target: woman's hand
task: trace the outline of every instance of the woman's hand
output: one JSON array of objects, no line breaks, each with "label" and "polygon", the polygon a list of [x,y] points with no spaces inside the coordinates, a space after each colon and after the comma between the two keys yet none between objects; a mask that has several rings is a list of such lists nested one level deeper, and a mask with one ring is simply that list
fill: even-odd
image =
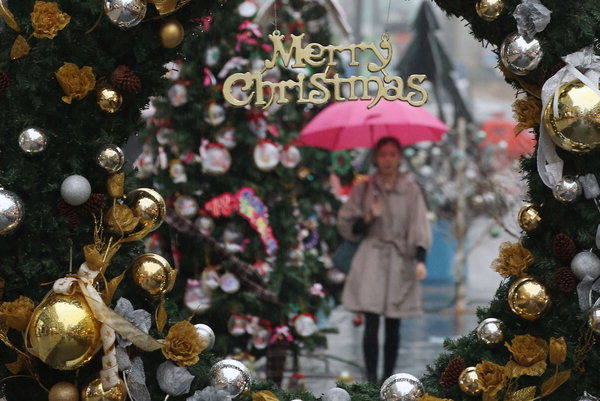
[{"label": "woman's hand", "polygon": [[421,281],[425,279],[427,275],[427,272],[426,267],[424,262],[417,262],[416,265],[416,272],[415,277],[417,281]]}]

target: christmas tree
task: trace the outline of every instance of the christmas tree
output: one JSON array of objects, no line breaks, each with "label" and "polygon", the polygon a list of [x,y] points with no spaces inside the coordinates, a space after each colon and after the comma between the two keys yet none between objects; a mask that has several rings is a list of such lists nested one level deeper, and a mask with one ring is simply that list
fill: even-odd
[{"label": "christmas tree", "polygon": [[[224,19],[228,11],[217,3],[200,1],[150,2],[143,0],[98,2],[65,0],[57,2],[29,1],[1,3],[2,28],[0,73],[2,110],[0,148],[3,154],[0,163],[0,275],[2,286],[0,297],[1,382],[6,399],[77,399],[81,389],[83,399],[95,399],[103,388],[119,399],[125,399],[123,384],[116,374],[116,353],[122,370],[143,373],[140,360],[124,351],[129,338],[141,335],[134,343],[146,342],[146,350],[162,348],[164,354],[175,358],[176,353],[152,339],[165,336],[154,325],[150,332],[150,313],[140,316],[122,296],[136,300],[152,301],[149,311],[160,305],[159,297],[151,297],[149,291],[163,294],[176,277],[168,262],[149,255],[134,266],[161,267],[156,277],[138,277],[134,271],[119,287],[119,279],[142,250],[134,243],[161,224],[165,203],[154,190],[132,187],[132,179],[125,179],[122,169],[125,159],[119,146],[144,125],[139,116],[149,97],[161,93],[166,85],[164,63],[179,57],[180,43],[186,35],[196,35],[200,19],[209,15]],[[190,323],[176,326],[177,316],[167,318],[159,306],[156,322],[189,329]],[[165,357],[155,351],[147,365],[152,373]],[[130,375],[130,390],[144,381]],[[155,394],[159,388],[155,380],[150,386]],[[199,352],[199,340],[192,349]],[[147,281],[156,278],[163,282]]]},{"label": "christmas tree", "polygon": [[[328,249],[338,241],[333,216],[337,202],[327,187],[330,154],[321,150],[295,147],[291,144],[303,126],[319,109],[298,104],[292,99],[287,105],[274,104],[266,110],[255,108],[234,108],[226,103],[221,92],[224,80],[232,73],[261,70],[265,59],[271,58],[271,45],[259,25],[251,21],[257,9],[247,2],[229,1],[227,6],[231,12],[226,20],[207,21],[203,33],[183,44],[183,51],[188,57],[172,64],[171,85],[165,96],[153,99],[154,109],[143,136],[144,151],[135,163],[143,185],[158,188],[174,211],[173,218],[154,235],[150,245],[154,251],[174,260],[179,270],[179,280],[168,303],[174,311],[178,308],[199,315],[192,321],[209,322],[216,335],[214,354],[246,359],[268,354],[267,376],[280,384],[287,349],[297,352],[324,346],[324,333],[317,330],[316,315],[328,308],[328,300],[339,288],[344,274],[331,268]],[[303,41],[329,44],[331,35],[326,23],[327,9],[317,2],[307,1],[276,2],[265,14],[274,14],[281,35],[304,35]],[[265,80],[287,80],[302,72],[309,74],[316,71],[301,71],[281,66],[264,74]],[[232,92],[239,101],[248,95],[238,85]]]},{"label": "christmas tree", "polygon": [[595,200],[599,194],[597,180],[598,160],[595,152],[597,123],[593,120],[600,97],[597,90],[599,61],[595,47],[600,10],[596,2],[586,1],[568,4],[554,1],[509,0],[451,1],[435,0],[445,11],[468,21],[475,37],[496,47],[500,68],[508,82],[515,87],[520,95],[513,105],[519,128],[534,128],[537,141],[535,154],[522,159],[521,167],[528,186],[527,203],[520,211],[518,219],[523,232],[519,242],[503,244],[492,267],[505,278],[489,306],[478,311],[480,323],[468,336],[445,343],[446,352],[438,359],[423,379],[425,390],[433,396],[456,400],[466,400],[481,397],[485,400],[503,399],[534,400],[594,399],[600,390],[593,374],[599,356],[594,344],[598,325],[597,294],[594,289],[594,282],[600,273],[597,252],[598,211]]}]

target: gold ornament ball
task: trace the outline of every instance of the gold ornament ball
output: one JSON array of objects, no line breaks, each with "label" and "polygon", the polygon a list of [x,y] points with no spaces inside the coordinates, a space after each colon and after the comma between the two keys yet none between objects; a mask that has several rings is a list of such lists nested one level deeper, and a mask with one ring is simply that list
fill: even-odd
[{"label": "gold ornament ball", "polygon": [[514,282],[509,289],[508,298],[508,302],[510,307],[513,312],[522,318],[531,321],[536,319],[550,306],[550,299],[544,286],[531,277],[525,277]]},{"label": "gold ornament ball", "polygon": [[115,113],[119,109],[122,104],[123,99],[121,94],[114,88],[110,86],[103,86],[96,91],[96,100],[99,107],[104,111],[108,113]]},{"label": "gold ornament ball", "polygon": [[479,385],[478,380],[478,376],[475,367],[466,367],[461,373],[458,380],[459,388],[467,394],[474,396],[480,394],[482,390]]},{"label": "gold ornament ball", "polygon": [[172,48],[176,47],[183,41],[184,37],[184,29],[182,25],[178,20],[174,19],[169,19],[161,26],[160,31],[160,37],[163,47],[168,48]]},{"label": "gold ornament ball", "polygon": [[125,158],[123,150],[119,147],[115,145],[109,144],[101,147],[96,156],[96,160],[97,164],[109,173],[114,173],[118,172],[122,168],[125,163]]},{"label": "gold ornament ball", "polygon": [[27,341],[31,352],[50,367],[60,370],[74,370],[86,364],[91,359],[101,346],[100,335],[101,324],[93,315],[82,293],[77,292],[72,295],[64,295],[53,293],[37,306],[32,315],[28,329]]},{"label": "gold ornament ball", "polygon": [[102,384],[100,378],[98,378],[88,384],[82,391],[81,396],[81,401],[125,401],[127,393],[122,379],[119,384],[105,392],[103,389]]},{"label": "gold ornament ball", "polygon": [[58,382],[51,387],[48,396],[48,401],[79,401],[79,393],[75,385],[69,382]]},{"label": "gold ornament ball", "polygon": [[540,213],[535,206],[531,204],[527,204],[521,208],[518,214],[518,223],[521,228],[525,231],[532,231],[538,228],[541,221]]},{"label": "gold ornament ball", "polygon": [[504,0],[481,0],[476,3],[476,11],[480,18],[486,21],[492,21],[498,18],[501,14],[504,8]]},{"label": "gold ornament ball", "polygon": [[152,296],[163,295],[171,291],[174,285],[176,277],[176,272],[171,266],[167,260],[161,256],[156,254],[149,253],[139,256],[133,263],[131,269],[131,276],[134,283]]},{"label": "gold ornament ball", "polygon": [[132,210],[135,216],[140,218],[141,221],[145,223],[151,223],[154,230],[160,226],[166,211],[166,205],[164,200],[160,194],[154,190],[149,188],[138,188],[128,193],[127,198],[127,204]]},{"label": "gold ornament ball", "polygon": [[543,122],[550,137],[556,145],[568,151],[578,153],[588,152],[600,145],[600,96],[593,90],[579,80],[574,80],[561,85],[558,91],[558,115],[553,114],[554,96],[544,110]]}]

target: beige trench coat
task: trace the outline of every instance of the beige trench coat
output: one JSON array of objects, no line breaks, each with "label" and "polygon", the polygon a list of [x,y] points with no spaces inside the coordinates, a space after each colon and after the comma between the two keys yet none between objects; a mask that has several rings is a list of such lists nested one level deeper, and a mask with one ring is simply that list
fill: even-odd
[{"label": "beige trench coat", "polygon": [[415,279],[415,254],[418,246],[429,249],[431,238],[430,227],[426,215],[426,206],[420,189],[408,174],[401,174],[395,188],[389,190],[385,189],[381,176],[376,174],[367,181],[361,183],[354,188],[349,199],[341,208],[338,215],[338,230],[343,237],[350,240],[361,239],[352,233],[352,227],[357,219],[364,216],[378,198],[382,207],[382,215],[375,218],[369,227],[353,259],[350,271],[346,279],[343,292],[343,306],[350,311],[361,312],[369,312],[392,318],[414,317],[422,315],[420,282]]}]

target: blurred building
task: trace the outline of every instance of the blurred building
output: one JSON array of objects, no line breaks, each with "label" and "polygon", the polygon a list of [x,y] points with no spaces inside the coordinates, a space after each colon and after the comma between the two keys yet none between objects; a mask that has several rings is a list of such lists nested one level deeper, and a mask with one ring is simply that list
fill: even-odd
[{"label": "blurred building", "polygon": [[[471,103],[476,121],[480,122],[499,113],[507,117],[511,117],[511,104],[514,99],[514,91],[506,84],[497,68],[497,58],[491,46],[485,47],[471,36],[465,22],[452,17],[448,17],[435,6],[440,27],[439,38],[454,59],[457,74],[456,78],[459,88],[464,91],[465,98]],[[392,38],[395,50],[393,65],[401,58],[404,50],[412,38],[412,23],[422,0],[337,0],[345,11],[356,42],[379,42],[381,33],[387,30]]]}]

